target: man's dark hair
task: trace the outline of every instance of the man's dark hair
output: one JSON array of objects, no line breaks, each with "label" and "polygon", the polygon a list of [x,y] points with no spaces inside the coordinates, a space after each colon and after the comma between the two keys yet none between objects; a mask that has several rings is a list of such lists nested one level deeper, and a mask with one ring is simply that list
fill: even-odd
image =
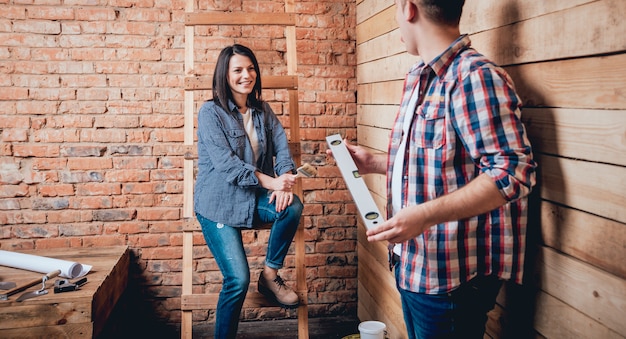
[{"label": "man's dark hair", "polygon": [[251,61],[257,74],[256,82],[252,91],[248,96],[246,104],[250,107],[262,108],[261,83],[261,77],[258,62],[252,50],[242,45],[234,44],[235,45],[225,47],[219,54],[215,69],[213,76],[212,87],[213,100],[229,113],[228,101],[233,99],[232,91],[228,82],[229,63],[232,56],[236,54],[248,57]]},{"label": "man's dark hair", "polygon": [[419,0],[418,2],[421,8],[426,12],[428,17],[435,22],[450,26],[458,26],[460,21],[465,0]]}]

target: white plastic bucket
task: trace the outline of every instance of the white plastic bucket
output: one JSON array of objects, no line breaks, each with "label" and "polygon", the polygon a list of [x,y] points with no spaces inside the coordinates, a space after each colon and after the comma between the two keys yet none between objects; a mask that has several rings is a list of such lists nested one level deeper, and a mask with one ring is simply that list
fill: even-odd
[{"label": "white plastic bucket", "polygon": [[377,321],[366,321],[360,323],[358,327],[360,334],[360,339],[385,339],[385,331],[386,327],[385,323]]}]

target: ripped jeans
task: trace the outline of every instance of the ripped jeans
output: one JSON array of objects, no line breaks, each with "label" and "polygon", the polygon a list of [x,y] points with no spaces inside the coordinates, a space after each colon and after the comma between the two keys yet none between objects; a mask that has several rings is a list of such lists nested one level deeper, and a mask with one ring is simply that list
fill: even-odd
[{"label": "ripped jeans", "polygon": [[[219,297],[216,311],[215,338],[220,339],[236,338],[240,314],[250,281],[250,271],[242,240],[241,229],[214,222],[196,213],[198,220],[201,226],[205,240],[217,263],[223,276],[223,285]],[[265,263],[268,267],[276,269],[282,268],[286,256],[299,224],[303,206],[299,198],[295,194],[292,204],[281,212],[276,212],[275,203],[269,203],[269,194],[259,194],[257,201],[257,220],[263,223],[273,222],[269,238]]]}]

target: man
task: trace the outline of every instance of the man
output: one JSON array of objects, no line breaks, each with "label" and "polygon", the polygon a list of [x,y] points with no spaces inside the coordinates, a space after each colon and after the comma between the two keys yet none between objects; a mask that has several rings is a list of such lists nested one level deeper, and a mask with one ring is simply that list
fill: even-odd
[{"label": "man", "polygon": [[387,174],[388,220],[367,232],[368,241],[387,241],[397,245],[395,272],[409,338],[483,338],[487,312],[493,308],[502,280],[522,281],[527,215],[527,196],[535,182],[535,163],[532,158],[532,151],[520,118],[520,100],[508,75],[500,68],[471,48],[469,38],[460,34],[459,25],[464,0],[396,0],[396,19],[408,53],[421,56],[421,60],[411,68],[406,77],[400,109],[392,130],[388,154],[373,154],[358,146],[347,145],[361,173]]}]

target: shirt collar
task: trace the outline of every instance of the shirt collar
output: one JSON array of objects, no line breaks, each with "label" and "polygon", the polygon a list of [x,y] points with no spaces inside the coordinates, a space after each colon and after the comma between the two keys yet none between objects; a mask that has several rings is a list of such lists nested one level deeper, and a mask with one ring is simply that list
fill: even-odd
[{"label": "shirt collar", "polygon": [[463,34],[456,39],[448,48],[439,55],[429,62],[428,66],[422,60],[414,65],[408,73],[421,72],[421,70],[427,66],[431,68],[438,77],[442,77],[446,72],[448,68],[452,63],[457,55],[462,51],[470,47],[471,43],[469,36],[465,34]]}]

